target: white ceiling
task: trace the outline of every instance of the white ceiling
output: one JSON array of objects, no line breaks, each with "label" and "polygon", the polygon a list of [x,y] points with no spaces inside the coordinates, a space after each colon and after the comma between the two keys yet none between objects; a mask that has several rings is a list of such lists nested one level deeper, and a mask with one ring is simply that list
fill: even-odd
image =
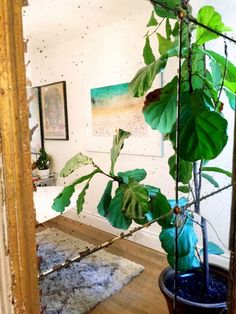
[{"label": "white ceiling", "polygon": [[132,16],[140,14],[145,10],[151,10],[151,3],[147,0],[29,0],[29,6],[23,8],[23,15],[24,37],[29,39],[30,47],[35,50],[54,46],[77,37],[86,37],[88,33],[96,29],[116,22],[123,19],[132,19]]}]

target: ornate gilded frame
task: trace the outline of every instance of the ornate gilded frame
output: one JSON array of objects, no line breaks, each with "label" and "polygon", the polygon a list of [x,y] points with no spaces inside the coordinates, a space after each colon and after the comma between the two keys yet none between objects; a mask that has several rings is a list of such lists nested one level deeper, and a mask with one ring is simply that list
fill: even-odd
[{"label": "ornate gilded frame", "polygon": [[4,313],[39,313],[39,301],[37,275],[35,230],[35,213],[33,207],[32,176],[31,171],[30,146],[29,142],[28,109],[26,99],[26,84],[24,60],[24,47],[22,29],[22,19],[21,10],[26,1],[20,0],[0,0],[0,42],[0,162],[2,159],[2,164],[0,164],[0,229],[1,234],[0,241],[0,302],[1,300],[0,311]]}]

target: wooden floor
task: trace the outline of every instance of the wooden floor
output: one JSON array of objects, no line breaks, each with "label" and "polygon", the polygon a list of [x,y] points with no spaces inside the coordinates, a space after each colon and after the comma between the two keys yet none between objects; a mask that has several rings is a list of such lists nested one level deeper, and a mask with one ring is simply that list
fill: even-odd
[{"label": "wooden floor", "polygon": [[[97,305],[94,309],[88,313],[93,314],[168,314],[167,308],[163,297],[158,286],[158,276],[162,269],[167,266],[166,257],[162,254],[127,240],[119,240],[106,250],[112,253],[122,256],[128,259],[141,264],[146,268],[139,276],[134,279],[118,293]],[[47,224],[88,242],[95,244],[101,243],[115,236],[102,231],[69,219],[60,216],[48,222]]]}]

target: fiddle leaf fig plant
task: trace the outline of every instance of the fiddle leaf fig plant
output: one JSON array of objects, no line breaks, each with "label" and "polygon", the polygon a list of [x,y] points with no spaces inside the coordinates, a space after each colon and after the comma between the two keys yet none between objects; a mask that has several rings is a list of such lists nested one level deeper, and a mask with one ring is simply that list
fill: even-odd
[{"label": "fiddle leaf fig plant", "polygon": [[[153,129],[161,133],[171,142],[174,154],[168,159],[169,172],[173,179],[177,181],[177,190],[187,196],[172,200],[168,200],[165,195],[161,193],[160,187],[150,186],[143,182],[147,175],[145,169],[133,169],[126,171],[115,171],[116,162],[127,138],[132,134],[120,129],[114,137],[110,156],[111,164],[109,173],[104,172],[91,158],[80,153],[67,162],[60,174],[65,178],[80,167],[89,165],[94,169],[87,174],[77,179],[60,193],[54,201],[53,209],[62,213],[69,204],[76,185],[83,183],[84,187],[78,196],[77,207],[78,214],[82,211],[87,190],[92,179],[99,174],[109,178],[97,207],[98,213],[109,221],[112,226],[121,229],[128,229],[132,222],[143,224],[158,218],[158,223],[162,228],[160,239],[163,248],[166,252],[169,264],[179,270],[184,271],[201,266],[208,278],[208,254],[222,254],[222,250],[214,242],[208,245],[206,220],[201,216],[201,225],[203,241],[203,250],[197,254],[197,236],[194,229],[195,213],[201,215],[200,206],[202,179],[206,180],[215,187],[220,186],[211,174],[217,173],[231,178],[230,172],[217,166],[208,166],[208,162],[220,155],[228,141],[227,128],[228,124],[224,114],[224,107],[228,105],[222,101],[223,94],[228,98],[230,107],[235,109],[236,85],[236,66],[228,60],[227,47],[224,56],[206,48],[207,43],[218,38],[219,34],[231,30],[223,22],[220,14],[211,6],[201,7],[196,20],[192,15],[192,10],[189,1],[173,0],[151,0],[153,8],[147,27],[143,51],[144,67],[139,70],[129,85],[130,90],[135,97],[146,95],[143,111],[144,117],[148,125]],[[179,69],[165,86],[150,91],[157,75],[165,70],[169,60],[174,58],[179,65]],[[157,51],[153,49],[150,40],[151,36],[157,39]],[[186,205],[191,200],[194,205],[194,211],[190,211]],[[163,22],[165,26],[165,34],[159,32],[159,27]],[[175,244],[177,240],[178,250],[178,261],[176,266],[176,255]],[[177,104],[179,104],[179,120],[177,121]],[[204,24],[208,29],[198,25],[195,21]],[[209,28],[218,30],[212,33]],[[175,208],[181,208],[177,213]],[[198,259],[202,253],[203,259]],[[208,284],[206,279],[206,290]]]}]

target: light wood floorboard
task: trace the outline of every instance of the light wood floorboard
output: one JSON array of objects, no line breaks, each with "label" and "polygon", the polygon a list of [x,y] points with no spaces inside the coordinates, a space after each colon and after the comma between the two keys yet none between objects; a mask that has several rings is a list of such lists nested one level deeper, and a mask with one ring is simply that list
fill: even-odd
[{"label": "light wood floorboard", "polygon": [[[137,244],[127,240],[119,240],[110,247],[106,249],[109,252],[123,257],[143,265],[145,269],[139,276],[135,278],[118,293],[97,305],[97,306],[88,313],[92,314],[168,314],[168,312],[164,298],[161,293],[158,286],[158,277],[163,268],[167,266],[166,258],[165,255],[156,251]],[[106,241],[114,237],[114,236],[108,233],[92,227],[61,216],[46,223],[46,226],[51,226],[95,245]]]}]

